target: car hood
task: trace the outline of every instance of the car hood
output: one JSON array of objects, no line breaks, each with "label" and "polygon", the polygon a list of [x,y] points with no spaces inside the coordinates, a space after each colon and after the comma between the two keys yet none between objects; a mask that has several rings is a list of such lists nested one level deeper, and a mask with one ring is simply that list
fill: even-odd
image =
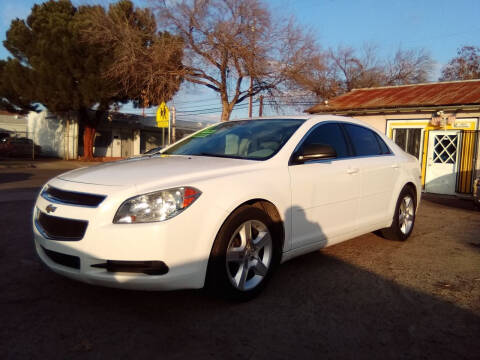
[{"label": "car hood", "polygon": [[65,173],[59,176],[60,179],[68,181],[91,184],[115,186],[125,186],[134,185],[139,186],[153,184],[167,184],[180,183],[190,180],[234,174],[238,171],[248,171],[249,167],[257,168],[259,161],[199,156],[188,156],[174,155],[172,156],[156,156],[135,158],[113,162],[85,168],[78,169]]}]

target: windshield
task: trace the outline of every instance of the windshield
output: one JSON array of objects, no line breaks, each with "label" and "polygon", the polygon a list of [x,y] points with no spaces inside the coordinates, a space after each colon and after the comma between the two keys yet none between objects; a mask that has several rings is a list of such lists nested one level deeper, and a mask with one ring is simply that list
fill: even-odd
[{"label": "windshield", "polygon": [[213,156],[243,159],[262,160],[268,159],[277,153],[297,129],[304,121],[300,119],[268,119],[264,120],[249,120],[225,122],[205,129],[171,147],[161,154],[182,155]]}]

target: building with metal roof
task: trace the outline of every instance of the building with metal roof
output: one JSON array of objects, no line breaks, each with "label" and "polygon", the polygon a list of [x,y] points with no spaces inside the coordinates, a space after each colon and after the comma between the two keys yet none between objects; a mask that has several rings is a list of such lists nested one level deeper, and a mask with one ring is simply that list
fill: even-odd
[{"label": "building with metal roof", "polygon": [[426,192],[449,194],[471,194],[473,181],[476,176],[480,176],[479,131],[480,105],[480,79],[472,80],[357,89],[309,108],[305,112],[313,114],[323,114],[327,113],[350,116],[364,121],[382,131],[406,151],[417,157],[422,168],[422,183]]}]

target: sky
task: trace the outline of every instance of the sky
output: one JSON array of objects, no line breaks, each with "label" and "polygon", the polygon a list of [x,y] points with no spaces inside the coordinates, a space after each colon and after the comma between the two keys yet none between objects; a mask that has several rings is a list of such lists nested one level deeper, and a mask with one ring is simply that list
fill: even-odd
[{"label": "sky", "polygon": [[[266,0],[273,12],[284,17],[293,15],[300,24],[313,31],[321,47],[327,49],[341,45],[359,47],[366,43],[375,44],[384,56],[392,56],[397,49],[426,48],[436,62],[436,70],[431,81],[437,80],[442,66],[455,56],[458,48],[464,45],[473,45],[480,46],[480,23],[478,19],[480,12],[480,0],[307,0]],[[187,111],[221,108],[218,96],[211,90],[201,87],[184,86],[173,101],[182,119],[201,120],[219,120],[220,113],[205,114],[200,117],[189,115]],[[24,18],[28,15],[33,4],[42,2],[33,0],[0,0],[0,41],[4,40],[6,31],[14,18]],[[244,108],[234,112],[232,118],[245,117],[248,111]],[[8,54],[7,50],[0,45],[0,58],[6,58]],[[129,112],[135,111],[128,105],[122,109]],[[147,0],[136,0],[144,4]],[[76,5],[82,1],[74,1]],[[255,106],[254,113],[258,110]],[[89,0],[89,4],[95,1]]]}]

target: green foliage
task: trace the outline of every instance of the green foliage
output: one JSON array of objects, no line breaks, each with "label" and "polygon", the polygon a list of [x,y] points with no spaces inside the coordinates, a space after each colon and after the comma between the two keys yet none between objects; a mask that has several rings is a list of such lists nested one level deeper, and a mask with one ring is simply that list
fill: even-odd
[{"label": "green foliage", "polygon": [[81,27],[88,22],[89,7],[75,8],[69,0],[51,1],[42,4],[33,6],[31,13],[26,20],[17,19],[13,21],[8,31],[4,45],[14,57],[7,60],[1,75],[5,82],[13,86],[10,94],[3,92],[0,95],[8,100],[12,105],[22,108],[31,104],[38,103],[42,104],[51,111],[57,113],[87,109],[97,104],[100,108],[106,109],[111,103],[127,100],[114,93],[111,82],[100,81],[102,70],[114,59],[99,56],[101,50],[80,40]]},{"label": "green foliage", "polygon": [[[20,64],[17,59],[6,61],[0,60],[0,108],[11,112],[26,113],[29,111],[38,109],[36,105],[31,103],[31,90],[34,84],[28,83],[30,76],[30,69]],[[24,79],[20,81],[15,81],[15,79]]]}]

